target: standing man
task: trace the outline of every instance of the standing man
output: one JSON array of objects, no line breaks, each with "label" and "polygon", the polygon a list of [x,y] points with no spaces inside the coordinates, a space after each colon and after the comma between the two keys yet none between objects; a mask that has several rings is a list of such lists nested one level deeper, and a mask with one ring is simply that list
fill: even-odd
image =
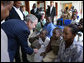
[{"label": "standing man", "polygon": [[37,6],[34,2],[33,7],[32,11],[31,9],[31,14],[35,15],[38,19],[39,22],[40,18],[39,13],[39,8],[37,8]]},{"label": "standing man", "polygon": [[34,2],[33,7],[32,11],[31,9],[31,14],[35,14],[33,15],[37,16],[39,10]]},{"label": "standing man", "polygon": [[[21,10],[21,5],[22,5],[21,1],[14,1],[14,4],[11,10],[9,15],[6,19],[7,22],[9,19],[15,19],[24,20],[25,16],[23,13],[22,8]],[[20,52],[20,47],[19,45],[15,58],[16,63],[17,62],[21,62],[20,54],[19,50]],[[22,60],[25,62],[28,62],[27,57],[27,56],[23,50],[22,49],[21,47],[22,56]]]},{"label": "standing man", "polygon": [[54,6],[54,2],[52,0],[50,3],[50,7],[48,7],[47,14],[48,17],[49,15],[52,19],[53,25],[54,23],[54,19],[56,15],[56,8]]},{"label": "standing man", "polygon": [[11,19],[7,21],[1,25],[2,29],[4,30],[7,35],[8,39],[8,49],[10,60],[12,63],[15,57],[16,52],[17,52],[19,44],[22,48],[23,50],[24,48],[24,53],[31,54],[34,52],[35,52],[35,53],[39,50],[35,49],[34,50],[28,46],[28,44],[27,39],[30,33],[30,30],[34,28],[35,28],[36,24],[37,26],[38,19],[35,17],[37,16],[35,16],[31,14],[29,15],[27,15],[25,19],[25,22],[17,19]]},{"label": "standing man", "polygon": [[[8,51],[8,39],[6,34],[2,28],[1,29],[1,62],[10,62]],[[12,7],[14,2],[12,1],[1,1],[1,22],[3,20],[9,15],[9,11],[10,11]]]},{"label": "standing man", "polygon": [[14,1],[14,4],[11,10],[9,15],[6,19],[6,20],[11,19],[17,19],[24,20],[24,15],[21,8],[20,8],[22,4],[21,1]]}]

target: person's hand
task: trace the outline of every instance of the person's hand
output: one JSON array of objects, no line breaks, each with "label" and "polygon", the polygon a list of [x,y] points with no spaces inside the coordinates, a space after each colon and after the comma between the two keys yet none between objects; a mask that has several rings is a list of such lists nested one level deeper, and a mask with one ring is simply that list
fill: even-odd
[{"label": "person's hand", "polygon": [[39,55],[45,57],[46,53],[44,52],[43,52]]},{"label": "person's hand", "polygon": [[34,53],[37,53],[38,51],[38,49],[34,49]]}]

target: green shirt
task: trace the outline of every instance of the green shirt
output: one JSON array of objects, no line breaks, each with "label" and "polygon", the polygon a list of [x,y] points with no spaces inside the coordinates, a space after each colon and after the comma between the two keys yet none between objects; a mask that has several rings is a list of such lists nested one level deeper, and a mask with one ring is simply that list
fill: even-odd
[{"label": "green shirt", "polygon": [[29,13],[28,12],[28,11],[25,11],[23,12],[26,17]]},{"label": "green shirt", "polygon": [[42,22],[43,27],[44,26],[46,22],[46,20],[44,18],[43,21],[39,22],[38,23],[36,26],[36,30],[39,32],[40,32],[42,28],[41,23]]}]

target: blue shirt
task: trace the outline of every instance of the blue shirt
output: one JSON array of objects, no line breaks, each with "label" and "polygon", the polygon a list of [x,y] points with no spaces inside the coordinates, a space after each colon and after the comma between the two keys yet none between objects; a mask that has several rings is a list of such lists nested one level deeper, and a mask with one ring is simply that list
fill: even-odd
[{"label": "blue shirt", "polygon": [[47,37],[51,38],[53,30],[55,27],[53,23],[52,22],[48,24],[45,24],[44,28],[42,29],[46,29],[48,33],[47,36]]},{"label": "blue shirt", "polygon": [[65,49],[65,42],[62,42],[60,45],[60,51],[59,49],[57,60],[56,58],[55,62],[82,62],[83,60],[83,46],[79,43],[81,42],[75,42],[75,40],[74,40],[71,46]]}]

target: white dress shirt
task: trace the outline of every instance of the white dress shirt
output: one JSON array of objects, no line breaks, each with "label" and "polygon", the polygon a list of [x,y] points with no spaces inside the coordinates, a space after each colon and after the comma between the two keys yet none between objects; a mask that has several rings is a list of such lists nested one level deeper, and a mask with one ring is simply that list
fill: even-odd
[{"label": "white dress shirt", "polygon": [[7,36],[3,29],[1,29],[1,62],[10,62],[8,51],[8,41]]},{"label": "white dress shirt", "polygon": [[4,20],[0,22],[2,23],[1,24],[5,22],[5,20]]},{"label": "white dress shirt", "polygon": [[23,19],[24,21],[24,17],[20,9],[21,8],[16,8],[14,5],[13,7],[18,14],[22,21]]},{"label": "white dress shirt", "polygon": [[36,7],[34,10],[34,13],[36,13],[37,9]]},{"label": "white dress shirt", "polygon": [[51,14],[53,6],[51,6],[50,9],[50,14]]}]

